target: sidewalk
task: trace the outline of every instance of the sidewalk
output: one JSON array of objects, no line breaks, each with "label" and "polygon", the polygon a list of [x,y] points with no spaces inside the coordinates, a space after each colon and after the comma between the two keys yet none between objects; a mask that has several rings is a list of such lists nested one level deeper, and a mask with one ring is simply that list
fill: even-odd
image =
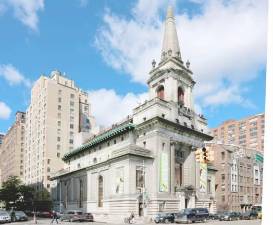
[{"label": "sidewalk", "polygon": [[[124,224],[124,218],[126,217],[114,216],[110,216],[110,217],[107,215],[95,215],[94,218],[95,222],[101,223],[114,224]],[[137,217],[136,217],[133,224],[152,224],[153,222],[151,218]]]}]

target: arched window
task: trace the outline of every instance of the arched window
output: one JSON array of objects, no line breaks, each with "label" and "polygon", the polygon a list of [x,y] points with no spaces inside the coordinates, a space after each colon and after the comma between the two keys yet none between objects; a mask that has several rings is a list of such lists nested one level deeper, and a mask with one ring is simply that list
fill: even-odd
[{"label": "arched window", "polygon": [[177,95],[178,93],[177,98],[178,96],[178,103],[183,104],[184,104],[184,92],[182,88],[180,86],[178,89]]},{"label": "arched window", "polygon": [[103,207],[103,177],[101,176],[99,176],[98,181],[98,207]]},{"label": "arched window", "polygon": [[156,93],[157,91],[157,97],[164,100],[164,87],[165,86],[161,85],[157,88]]}]

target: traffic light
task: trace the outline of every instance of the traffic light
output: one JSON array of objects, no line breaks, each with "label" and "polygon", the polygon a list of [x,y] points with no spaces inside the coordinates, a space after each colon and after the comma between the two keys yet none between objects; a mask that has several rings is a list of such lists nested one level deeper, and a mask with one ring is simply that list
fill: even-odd
[{"label": "traffic light", "polygon": [[202,150],[198,148],[195,152],[195,157],[197,162],[201,162],[202,161],[202,157],[201,156]]},{"label": "traffic light", "polygon": [[202,158],[204,163],[207,163],[208,161],[208,152],[205,146],[204,148],[203,146],[202,151]]}]

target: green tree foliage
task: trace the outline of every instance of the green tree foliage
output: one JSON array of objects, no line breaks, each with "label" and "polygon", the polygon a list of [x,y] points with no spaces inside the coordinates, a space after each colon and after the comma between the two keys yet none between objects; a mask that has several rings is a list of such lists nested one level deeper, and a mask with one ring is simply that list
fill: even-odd
[{"label": "green tree foliage", "polygon": [[16,208],[20,208],[26,203],[24,202],[32,201],[33,197],[34,189],[31,187],[23,185],[21,181],[18,177],[14,176],[11,176],[7,181],[3,182],[2,187],[0,190],[0,201],[4,202],[6,209],[10,209],[12,207]]}]

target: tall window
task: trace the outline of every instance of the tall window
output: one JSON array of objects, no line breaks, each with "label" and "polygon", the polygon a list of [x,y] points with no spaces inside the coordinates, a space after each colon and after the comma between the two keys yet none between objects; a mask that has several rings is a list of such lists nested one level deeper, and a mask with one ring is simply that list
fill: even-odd
[{"label": "tall window", "polygon": [[145,174],[143,170],[143,167],[137,167],[136,170],[136,188],[139,189],[143,188],[144,186],[144,180],[145,180],[144,178]]},{"label": "tall window", "polygon": [[80,180],[80,185],[79,200],[79,208],[82,208],[83,206],[82,201],[83,203],[83,182],[84,181]]},{"label": "tall window", "polygon": [[176,163],[175,166],[175,172],[176,186],[181,187],[183,183],[183,165],[180,163]]},{"label": "tall window", "polygon": [[177,95],[178,98],[178,103],[183,104],[184,104],[184,92],[182,88],[180,86],[178,89],[178,94],[177,92],[178,96]]},{"label": "tall window", "polygon": [[160,85],[157,89],[156,93],[157,91],[157,97],[164,100],[164,86]]},{"label": "tall window", "polygon": [[103,177],[101,176],[99,176],[98,181],[98,207],[103,207]]}]

